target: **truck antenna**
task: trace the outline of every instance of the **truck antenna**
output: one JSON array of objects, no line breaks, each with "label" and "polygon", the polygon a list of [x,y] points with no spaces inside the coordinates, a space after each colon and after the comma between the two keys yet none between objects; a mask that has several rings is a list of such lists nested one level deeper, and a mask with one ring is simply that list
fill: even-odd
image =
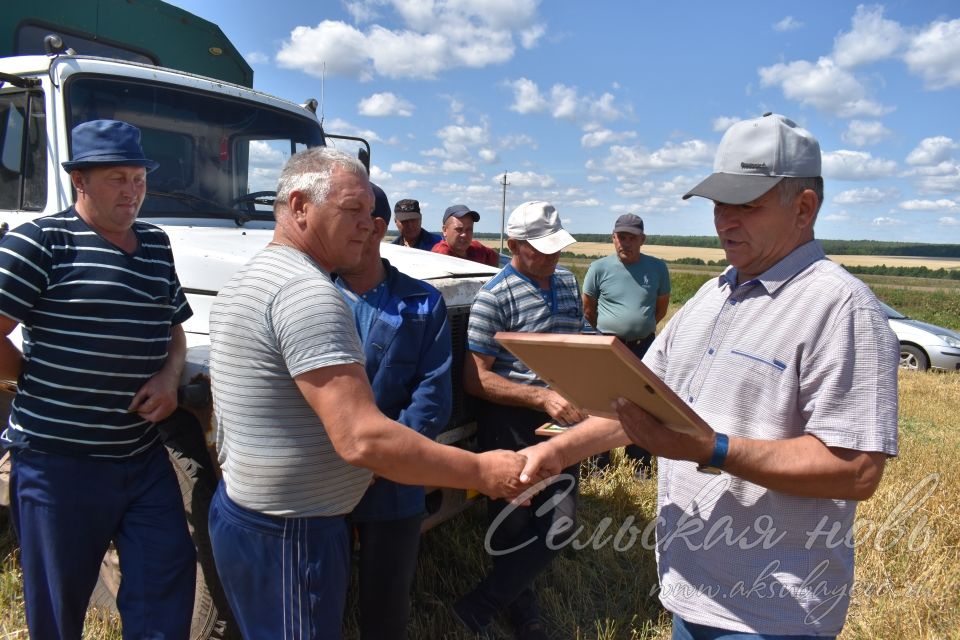
[{"label": "truck antenna", "polygon": [[321,85],[320,113],[319,121],[322,129],[323,124],[325,117],[325,113],[324,109],[325,103],[324,99],[325,97],[325,66],[326,68],[325,62],[322,62]]},{"label": "truck antenna", "polygon": [[500,241],[500,252],[502,255],[504,248],[504,236],[505,216],[506,196],[507,186],[512,183],[507,182],[508,172],[505,170],[501,181],[503,197],[502,201],[501,218]]}]

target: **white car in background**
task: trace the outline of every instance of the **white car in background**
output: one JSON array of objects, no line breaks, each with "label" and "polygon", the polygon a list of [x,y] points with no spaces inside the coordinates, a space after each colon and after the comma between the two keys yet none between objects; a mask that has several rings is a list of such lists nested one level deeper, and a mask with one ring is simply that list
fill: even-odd
[{"label": "white car in background", "polygon": [[881,302],[891,328],[896,334],[900,344],[900,366],[907,369],[918,370],[926,370],[930,368],[952,371],[960,371],[960,333],[938,326],[918,321],[910,318]]}]

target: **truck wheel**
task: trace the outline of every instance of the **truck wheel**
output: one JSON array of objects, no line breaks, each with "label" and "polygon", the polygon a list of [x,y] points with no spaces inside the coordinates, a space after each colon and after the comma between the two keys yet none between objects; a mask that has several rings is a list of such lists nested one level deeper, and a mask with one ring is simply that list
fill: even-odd
[{"label": "truck wheel", "polygon": [[[217,484],[217,478],[199,425],[189,413],[178,409],[170,418],[158,425],[181,488],[189,529],[197,550],[197,574],[195,600],[189,640],[241,640],[232,617],[216,572],[208,532],[207,520],[208,508]],[[107,612],[116,612],[115,598],[120,581],[120,571],[116,551],[111,546],[101,565],[100,576],[91,601],[91,606]]]},{"label": "truck wheel", "polygon": [[208,527],[208,512],[218,481],[210,455],[207,450],[202,428],[192,415],[182,410],[177,410],[170,418],[159,425],[160,430],[179,481],[189,528],[197,550],[197,576],[195,602],[190,640],[241,640],[228,605],[215,567]]}]

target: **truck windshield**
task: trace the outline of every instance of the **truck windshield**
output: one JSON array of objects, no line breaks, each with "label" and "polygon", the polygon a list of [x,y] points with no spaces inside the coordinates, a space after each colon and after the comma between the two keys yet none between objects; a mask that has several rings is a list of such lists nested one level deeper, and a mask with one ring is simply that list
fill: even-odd
[{"label": "truck windshield", "polygon": [[82,122],[98,119],[123,120],[140,128],[145,156],[159,162],[159,168],[148,175],[148,193],[140,212],[140,218],[175,217],[205,217],[232,218],[239,224],[252,220],[272,220],[272,200],[280,171],[291,154],[325,143],[319,122],[305,113],[301,116],[254,102],[159,83],[94,76],[79,76],[71,79],[66,91],[70,128]]}]

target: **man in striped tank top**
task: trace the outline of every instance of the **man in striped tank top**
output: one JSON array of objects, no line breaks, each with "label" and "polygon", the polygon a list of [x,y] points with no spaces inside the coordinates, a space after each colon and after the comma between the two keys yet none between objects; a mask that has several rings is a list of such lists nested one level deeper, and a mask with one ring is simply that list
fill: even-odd
[{"label": "man in striped tank top", "polygon": [[[0,246],[0,375],[19,384],[2,442],[13,453],[10,483],[12,521],[20,543],[27,620],[31,638],[79,638],[102,558],[112,540],[118,551],[123,578],[117,599],[125,637],[187,638],[194,599],[195,551],[187,529],[179,486],[155,425],[173,412],[187,345],[181,324],[192,314],[177,277],[169,241],[162,229],[136,220],[146,193],[146,175],[159,165],[143,156],[139,129],[121,121],[100,120],[77,124],[72,133],[72,161],[63,163],[77,194],[75,206],[55,215],[38,218],[7,233]],[[20,324],[23,328],[23,353],[6,337]]]}]

